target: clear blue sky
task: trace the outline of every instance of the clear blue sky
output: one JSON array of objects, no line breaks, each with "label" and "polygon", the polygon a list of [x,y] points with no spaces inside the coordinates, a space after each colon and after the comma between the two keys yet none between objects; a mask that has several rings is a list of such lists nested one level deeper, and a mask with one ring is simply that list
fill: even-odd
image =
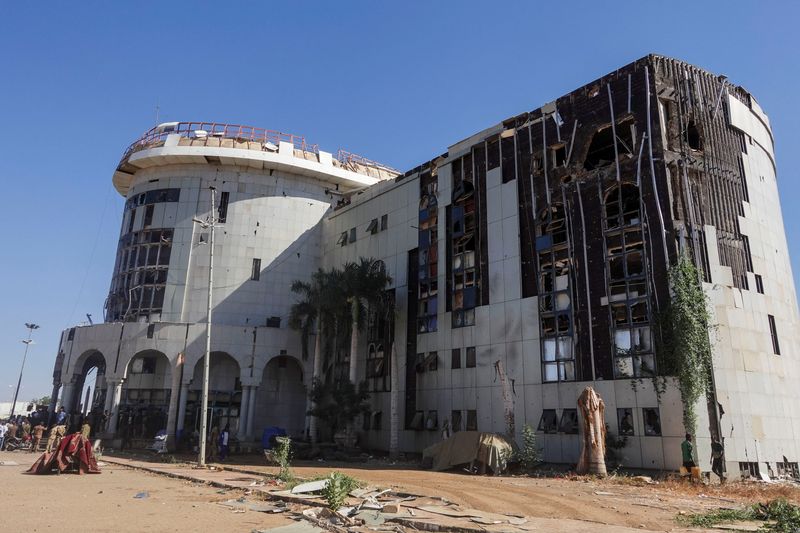
[{"label": "clear blue sky", "polygon": [[125,147],[154,123],[157,102],[162,120],[202,120],[241,123],[300,134],[329,152],[341,147],[405,170],[445,151],[450,144],[514,114],[534,108],[650,52],[674,56],[730,78],[753,93],[770,116],[776,138],[780,190],[795,272],[800,272],[800,211],[791,204],[798,197],[799,43],[800,4],[793,2],[647,2],[639,1],[595,2],[412,2],[207,2],[196,0],[189,2],[5,2],[0,17],[0,179],[3,189],[2,252],[0,262],[0,401],[10,401],[22,356],[26,320],[39,323],[20,395],[24,400],[50,393],[52,368],[61,329],[83,321],[87,312],[100,322],[115,254],[123,200],[112,188],[111,175]]}]

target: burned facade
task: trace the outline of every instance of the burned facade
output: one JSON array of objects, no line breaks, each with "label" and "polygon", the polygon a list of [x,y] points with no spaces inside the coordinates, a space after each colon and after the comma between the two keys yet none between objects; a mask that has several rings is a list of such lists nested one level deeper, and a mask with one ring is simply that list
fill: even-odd
[{"label": "burned facade", "polygon": [[[358,352],[361,382],[367,382],[373,408],[362,425],[361,442],[376,449],[389,449],[394,411],[401,451],[418,451],[441,438],[442,428],[520,433],[526,423],[539,430],[545,461],[574,463],[579,453],[576,400],[588,383],[605,399],[609,431],[626,439],[618,455],[631,467],[678,468],[683,434],[681,397],[672,379],[662,391],[652,378],[662,375],[658,321],[671,300],[668,271],[682,253],[688,255],[700,270],[712,313],[713,381],[709,398],[697,407],[700,464],[707,464],[712,438],[724,440],[728,474],[795,471],[800,451],[798,339],[798,311],[778,195],[772,135],[768,119],[750,93],[721,77],[674,59],[651,54],[539,108],[508,119],[449,147],[446,153],[399,176],[375,164],[352,168],[363,177],[324,177],[313,199],[321,210],[306,229],[303,268],[336,267],[365,256],[382,260],[392,278],[393,318],[372,316]],[[135,328],[136,349],[146,349],[148,329],[175,322],[192,334],[175,334],[181,344],[203,329],[199,313],[164,311],[178,301],[194,302],[191,291],[170,289],[172,279],[196,279],[182,262],[189,250],[176,250],[176,241],[190,242],[176,227],[147,227],[125,218],[105,328],[115,329],[106,352],[127,353],[119,327]],[[251,180],[236,179],[245,163],[221,150],[190,169],[168,159],[158,171],[143,163],[132,189],[121,190],[143,221],[160,215],[149,213],[149,198],[168,198],[180,179],[198,179],[184,218],[204,213],[200,188],[215,179],[228,185],[231,205],[289,168],[278,165]],[[280,344],[261,345],[264,329],[249,322],[256,311],[269,316],[260,295],[230,301],[228,323],[237,329],[227,349],[239,363],[239,386],[255,399],[268,352],[291,356],[299,352],[297,335],[279,322]],[[237,227],[242,211],[229,211],[227,224],[240,234],[268,231],[269,215]],[[311,273],[302,269],[277,280],[271,298],[290,304],[290,281]],[[250,275],[251,243],[227,260],[243,279]],[[67,383],[83,362],[59,361],[56,383]],[[329,370],[342,379],[347,375],[346,361],[337,358]],[[133,297],[131,276],[144,275],[144,287]],[[170,350],[199,359],[200,351],[182,346]],[[184,416],[170,398],[173,428]],[[308,386],[308,363],[299,362],[300,380]],[[293,162],[298,175],[305,176],[307,163]],[[310,198],[312,189],[304,185],[295,197]],[[242,435],[253,437],[257,429],[248,422]],[[173,392],[192,380],[174,378]],[[65,332],[61,353],[73,349]],[[115,362],[114,379],[122,379],[121,365]],[[78,352],[87,353],[92,341],[85,341]],[[277,385],[270,401],[282,398]],[[170,177],[167,185],[148,181]]]}]

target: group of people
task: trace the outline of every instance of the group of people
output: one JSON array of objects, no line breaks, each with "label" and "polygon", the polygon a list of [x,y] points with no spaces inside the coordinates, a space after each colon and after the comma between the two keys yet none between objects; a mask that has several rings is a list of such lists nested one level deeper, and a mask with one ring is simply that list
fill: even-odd
[{"label": "group of people", "polygon": [[46,443],[45,452],[57,450],[61,440],[66,434],[80,432],[85,438],[89,439],[92,433],[92,428],[89,416],[79,415],[69,415],[62,406],[54,416],[48,429],[47,422],[47,413],[35,412],[31,415],[17,415],[4,422],[0,421],[0,450],[5,450],[12,443],[19,443],[25,447],[30,442],[29,452],[38,454],[45,432],[48,431],[48,437]]}]

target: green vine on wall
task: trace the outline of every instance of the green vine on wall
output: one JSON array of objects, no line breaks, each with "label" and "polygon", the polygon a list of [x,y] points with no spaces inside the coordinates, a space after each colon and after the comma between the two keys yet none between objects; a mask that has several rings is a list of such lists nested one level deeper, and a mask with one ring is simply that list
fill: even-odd
[{"label": "green vine on wall", "polygon": [[711,317],[709,313],[707,297],[703,291],[700,275],[692,260],[684,252],[669,269],[669,276],[671,299],[668,309],[659,316],[659,337],[657,350],[661,376],[672,376],[676,378],[683,405],[683,424],[688,433],[695,434],[697,423],[697,415],[695,409],[697,402],[710,388],[712,365],[712,351],[709,331]]}]

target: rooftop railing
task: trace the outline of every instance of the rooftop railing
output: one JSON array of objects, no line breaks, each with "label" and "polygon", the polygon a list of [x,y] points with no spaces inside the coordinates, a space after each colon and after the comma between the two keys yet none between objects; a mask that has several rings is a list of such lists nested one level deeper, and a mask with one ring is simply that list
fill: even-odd
[{"label": "rooftop railing", "polygon": [[[241,125],[206,122],[171,122],[157,125],[145,133],[128,147],[121,158],[122,163],[132,154],[162,142],[170,135],[176,134],[182,137],[192,139],[192,144],[208,145],[215,140],[227,139],[239,142],[252,142],[261,143],[262,150],[277,151],[280,142],[287,142],[292,144],[296,150],[300,150],[308,153],[319,154],[319,146],[315,144],[308,144],[303,136],[294,135],[267,129]],[[344,166],[354,166],[358,165],[400,173],[395,169],[341,149],[336,154],[337,161]]]}]

